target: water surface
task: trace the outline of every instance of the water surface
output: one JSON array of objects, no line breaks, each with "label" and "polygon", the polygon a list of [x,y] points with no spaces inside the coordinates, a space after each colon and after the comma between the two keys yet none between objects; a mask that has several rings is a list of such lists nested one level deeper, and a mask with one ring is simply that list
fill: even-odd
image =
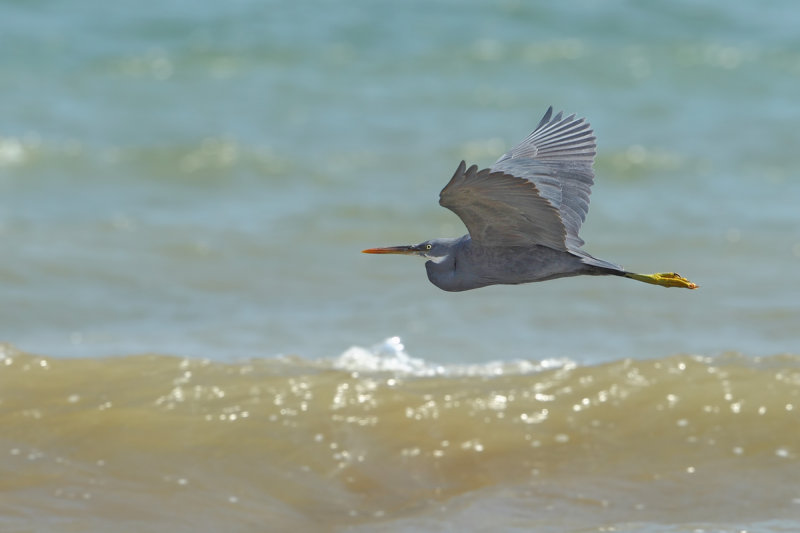
[{"label": "water surface", "polygon": [[[2,522],[6,530],[317,530],[323,527],[358,530],[535,529],[539,531],[790,531],[800,528],[797,480],[797,325],[800,321],[799,137],[800,12],[788,1],[756,6],[746,2],[571,3],[535,6],[522,2],[166,2],[152,6],[82,2],[5,2],[0,11],[0,245],[0,332],[5,366],[0,366]],[[699,291],[664,289],[617,278],[585,278],[447,294],[429,284],[420,259],[362,255],[360,249],[463,234],[461,221],[437,204],[438,194],[461,160],[487,166],[536,126],[548,105],[587,117],[598,137],[597,178],[583,235],[589,253],[641,272],[677,271],[702,285]]]}]

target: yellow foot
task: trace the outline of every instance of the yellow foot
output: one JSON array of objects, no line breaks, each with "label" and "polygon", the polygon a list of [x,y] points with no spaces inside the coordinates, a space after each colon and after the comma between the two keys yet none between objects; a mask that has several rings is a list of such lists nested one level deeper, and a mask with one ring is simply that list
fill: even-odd
[{"label": "yellow foot", "polygon": [[690,289],[695,289],[699,286],[676,273],[672,273],[659,273],[647,275],[643,274],[627,273],[626,272],[625,277],[647,283],[658,285],[665,287],[678,287]]}]

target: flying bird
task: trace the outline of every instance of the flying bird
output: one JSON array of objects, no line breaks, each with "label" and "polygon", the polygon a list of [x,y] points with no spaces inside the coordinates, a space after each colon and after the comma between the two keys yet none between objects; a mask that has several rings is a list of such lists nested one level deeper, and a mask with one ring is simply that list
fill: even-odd
[{"label": "flying bird", "polygon": [[453,211],[463,222],[469,233],[461,237],[430,239],[419,244],[365,249],[363,253],[417,255],[428,259],[425,264],[428,277],[433,284],[446,291],[463,291],[496,284],[520,284],[581,275],[614,275],[661,286],[695,289],[699,286],[675,273],[639,274],[627,271],[620,266],[592,256],[581,248],[584,242],[579,236],[579,230],[588,212],[590,191],[594,178],[592,166],[596,152],[596,140],[589,123],[572,115],[562,119],[562,111],[555,115],[551,106],[532,133],[487,169],[478,170],[476,164],[469,167],[462,161],[440,195],[439,204]]}]

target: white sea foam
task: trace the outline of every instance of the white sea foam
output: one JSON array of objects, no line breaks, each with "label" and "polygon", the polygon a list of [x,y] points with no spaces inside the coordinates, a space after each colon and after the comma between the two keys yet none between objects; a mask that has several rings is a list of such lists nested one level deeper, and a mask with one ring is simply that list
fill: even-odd
[{"label": "white sea foam", "polygon": [[417,376],[496,376],[510,374],[515,375],[539,372],[545,370],[575,366],[575,362],[565,358],[550,358],[539,361],[518,360],[506,361],[493,361],[477,364],[452,364],[442,365],[411,356],[406,352],[404,344],[399,336],[393,336],[369,348],[354,346],[348,349],[333,360],[332,366],[337,369],[355,372],[389,372]]}]

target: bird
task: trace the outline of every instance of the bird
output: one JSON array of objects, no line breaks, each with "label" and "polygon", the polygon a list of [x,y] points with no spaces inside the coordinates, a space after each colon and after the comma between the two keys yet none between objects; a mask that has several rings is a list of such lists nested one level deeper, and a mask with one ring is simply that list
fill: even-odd
[{"label": "bird", "polygon": [[613,275],[661,286],[695,289],[699,286],[674,272],[650,274],[640,274],[628,271],[616,264],[594,257],[582,249],[584,242],[578,234],[587,214],[591,189],[594,181],[593,163],[596,152],[596,138],[589,123],[573,114],[564,118],[561,111],[554,116],[551,105],[532,133],[497,160],[491,167],[479,170],[477,165],[467,166],[463,159],[452,177],[440,193],[439,204],[455,213],[465,225],[469,233],[457,238],[436,238],[414,245],[367,248],[362,253],[416,255],[427,259],[425,266],[429,281],[444,291],[458,292],[499,284],[514,285],[582,275]]}]

